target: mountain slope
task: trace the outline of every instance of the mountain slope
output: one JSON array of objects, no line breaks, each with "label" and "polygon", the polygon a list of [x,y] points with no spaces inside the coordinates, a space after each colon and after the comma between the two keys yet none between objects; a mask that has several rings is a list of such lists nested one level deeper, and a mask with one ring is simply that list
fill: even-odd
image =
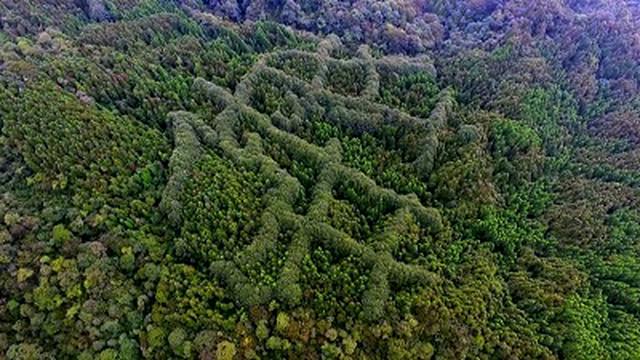
[{"label": "mountain slope", "polygon": [[640,356],[639,202],[637,10],[633,3],[482,1],[467,2],[371,1],[82,1],[65,3],[34,1],[0,1],[0,351],[7,359],[264,358],[506,358],[634,359]]}]

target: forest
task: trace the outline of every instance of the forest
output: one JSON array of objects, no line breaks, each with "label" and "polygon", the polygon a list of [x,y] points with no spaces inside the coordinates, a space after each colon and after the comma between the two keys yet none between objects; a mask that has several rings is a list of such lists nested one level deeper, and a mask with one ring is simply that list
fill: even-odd
[{"label": "forest", "polygon": [[640,5],[634,0],[45,0],[0,0],[0,360],[93,359],[521,359],[640,360]]}]

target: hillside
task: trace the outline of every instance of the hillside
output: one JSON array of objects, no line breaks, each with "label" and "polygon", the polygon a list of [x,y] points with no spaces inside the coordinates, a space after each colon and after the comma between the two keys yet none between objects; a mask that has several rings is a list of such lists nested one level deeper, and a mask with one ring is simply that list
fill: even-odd
[{"label": "hillside", "polygon": [[0,1],[0,359],[640,359],[640,8],[633,1],[409,0],[298,1],[156,0]]}]

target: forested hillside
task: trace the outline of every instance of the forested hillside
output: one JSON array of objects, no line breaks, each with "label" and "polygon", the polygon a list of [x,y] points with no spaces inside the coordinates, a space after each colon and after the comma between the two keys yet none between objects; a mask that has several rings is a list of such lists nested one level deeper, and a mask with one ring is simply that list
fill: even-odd
[{"label": "forested hillside", "polygon": [[383,0],[206,0],[0,0],[0,359],[640,359],[640,6],[632,0]]}]

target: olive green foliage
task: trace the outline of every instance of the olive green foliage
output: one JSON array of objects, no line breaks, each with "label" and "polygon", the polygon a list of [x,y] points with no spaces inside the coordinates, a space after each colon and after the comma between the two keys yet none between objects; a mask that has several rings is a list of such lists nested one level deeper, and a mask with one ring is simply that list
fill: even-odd
[{"label": "olive green foliage", "polygon": [[427,117],[434,106],[433,101],[439,91],[435,79],[430,74],[424,71],[416,72],[411,72],[407,74],[399,74],[385,71],[381,74],[383,78],[380,93],[381,102],[394,107],[400,108],[415,116]]},{"label": "olive green foliage", "polygon": [[216,1],[92,0],[69,2],[0,0],[0,359],[640,359],[640,168],[640,103],[638,99],[637,18],[626,4],[533,1],[524,6],[516,1]]}]

